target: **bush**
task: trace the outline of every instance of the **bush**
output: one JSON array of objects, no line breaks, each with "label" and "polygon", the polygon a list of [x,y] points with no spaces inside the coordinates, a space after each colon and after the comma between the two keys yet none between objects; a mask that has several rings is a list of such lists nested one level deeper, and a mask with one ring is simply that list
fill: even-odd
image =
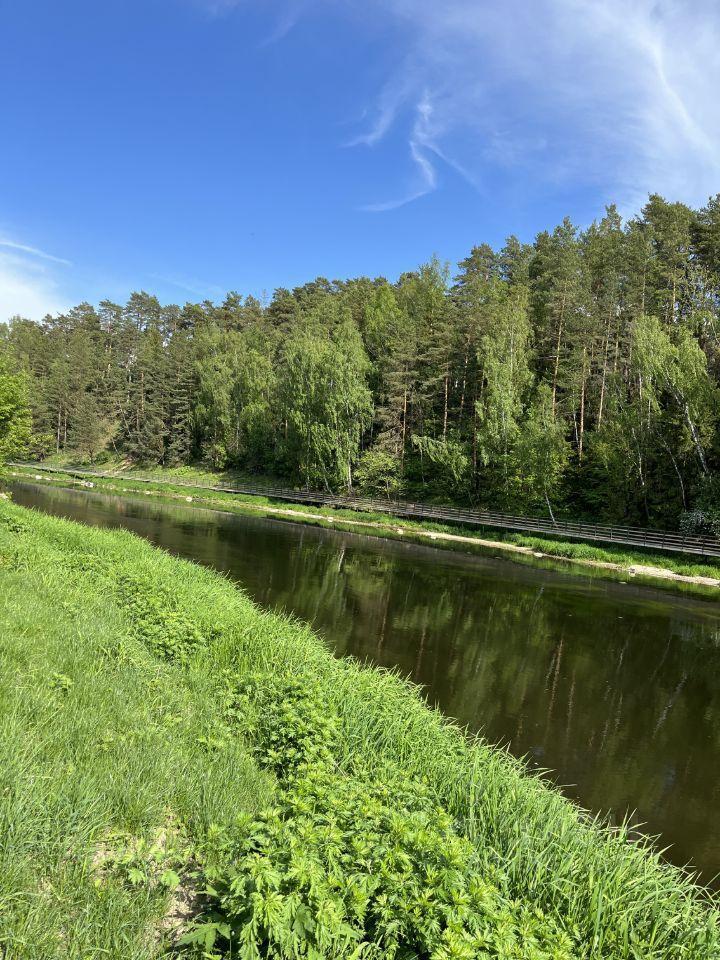
[{"label": "bush", "polygon": [[457,831],[454,821],[426,785],[405,776],[390,763],[371,778],[359,770],[341,771],[335,765],[331,750],[336,728],[316,685],[307,680],[279,680],[256,675],[233,693],[230,678],[227,716],[250,731],[261,763],[276,772],[282,785],[279,805],[254,820],[247,819],[215,835],[206,855],[203,877],[212,908],[184,941],[208,951],[245,958],[275,957],[284,960],[332,960],[336,958],[458,960],[486,957],[570,960],[572,941],[553,919],[503,897],[491,867],[481,865],[475,847]]},{"label": "bush", "polygon": [[680,531],[689,536],[703,536],[720,538],[720,510],[713,508],[701,508],[682,513],[680,520]]},{"label": "bush", "polygon": [[134,636],[149,647],[155,654],[165,659],[184,663],[201,648],[205,647],[211,638],[204,636],[195,623],[179,610],[175,609],[170,596],[157,589],[150,589],[142,578],[120,573],[116,578],[119,591],[132,624]]},{"label": "bush", "polygon": [[222,865],[207,870],[205,878],[215,909],[186,940],[242,958],[334,958],[468,960],[481,957],[565,960],[573,955],[571,938],[553,920],[503,897],[492,877],[482,874],[472,845],[458,834],[451,819],[423,786],[388,769],[386,783],[324,771],[301,777],[284,795],[280,807],[224,836],[217,849]]}]

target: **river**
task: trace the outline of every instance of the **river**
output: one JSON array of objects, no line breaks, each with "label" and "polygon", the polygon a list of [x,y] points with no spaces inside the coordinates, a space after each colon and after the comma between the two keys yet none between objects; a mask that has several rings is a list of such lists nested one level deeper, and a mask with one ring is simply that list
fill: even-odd
[{"label": "river", "polygon": [[471,557],[441,550],[277,521],[22,483],[14,485],[15,502],[96,526],[127,528],[175,554],[192,559],[226,573],[263,607],[284,610],[310,622],[336,652],[397,669],[425,688],[429,700],[464,725],[552,773],[552,779],[585,807],[621,818],[628,812],[668,849],[667,857],[679,864],[691,863],[709,884],[720,869],[720,604],[681,596],[646,587],[539,569],[502,559]]}]

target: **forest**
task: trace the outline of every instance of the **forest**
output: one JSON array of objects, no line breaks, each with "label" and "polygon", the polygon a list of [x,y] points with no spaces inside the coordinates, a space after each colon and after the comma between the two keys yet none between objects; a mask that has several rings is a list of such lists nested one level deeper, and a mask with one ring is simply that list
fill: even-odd
[{"label": "forest", "polygon": [[26,377],[33,415],[32,457],[71,455],[99,465],[112,454],[140,464],[171,466],[194,463],[275,477],[312,487],[474,504],[507,510],[717,532],[720,524],[720,193],[699,210],[652,195],[638,216],[624,221],[614,206],[583,231],[567,220],[525,245],[512,235],[499,251],[481,243],[452,271],[436,257],[392,283],[383,277],[331,281],[321,277],[293,289],[278,288],[265,302],[231,291],[223,301],[164,305],[147,291],[133,293],[124,306],[107,300],[43,319],[16,317],[0,327],[0,354]]}]

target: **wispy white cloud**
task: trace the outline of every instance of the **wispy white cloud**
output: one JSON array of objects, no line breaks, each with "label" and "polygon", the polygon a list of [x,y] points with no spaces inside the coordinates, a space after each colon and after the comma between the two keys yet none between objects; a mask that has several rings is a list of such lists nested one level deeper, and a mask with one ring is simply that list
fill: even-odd
[{"label": "wispy white cloud", "polygon": [[[0,322],[19,316],[37,320],[50,313],[62,312],[69,305],[60,290],[60,286],[52,268],[39,257],[35,248],[30,248],[30,256],[23,245],[15,245],[5,241],[0,246]],[[52,261],[66,262],[59,258],[51,257]]]},{"label": "wispy white cloud", "polygon": [[394,72],[378,96],[378,101],[374,108],[363,108],[363,116],[371,115],[374,119],[368,129],[359,133],[345,145],[349,146],[365,145],[371,146],[380,141],[392,127],[399,113],[408,103],[418,99],[419,77],[415,75],[413,61],[409,59]]},{"label": "wispy white cloud", "polygon": [[274,26],[265,41],[266,44],[274,43],[282,39],[291,32],[314,2],[314,0],[286,0],[285,5],[281,9],[276,19]]},{"label": "wispy white cloud", "polygon": [[221,287],[192,278],[186,279],[168,276],[163,274],[151,273],[150,277],[160,282],[185,291],[203,299],[210,297],[216,298],[222,295],[223,291]]},{"label": "wispy white cloud", "polygon": [[[380,212],[399,208],[435,190],[437,185],[437,173],[430,154],[439,153],[433,141],[433,107],[428,95],[424,94],[416,105],[414,121],[409,141],[410,155],[415,165],[415,173],[414,182],[409,193],[401,198],[367,205],[363,209],[374,212]],[[376,142],[372,140],[368,143]]]},{"label": "wispy white cloud", "polygon": [[248,0],[190,0],[194,5],[206,11],[212,15],[221,15],[243,5],[247,5]]},{"label": "wispy white cloud", "polygon": [[[279,41],[289,33],[302,18],[309,8],[319,0],[263,0],[262,5],[267,8],[275,7],[272,13],[273,25],[263,44],[269,44]],[[249,7],[258,0],[191,0],[194,4],[204,10],[212,16],[222,17],[236,10]]]},{"label": "wispy white cloud", "polygon": [[[471,0],[376,0],[365,5],[367,17],[389,17],[405,41],[377,99],[372,123],[353,142],[371,147],[405,130],[410,164],[409,189],[397,200],[367,205],[368,210],[389,210],[429,193],[440,184],[438,161],[448,164],[481,191],[501,167],[532,188],[590,185],[602,200],[614,199],[630,210],[654,189],[672,198],[698,204],[720,188],[720,5],[714,0]],[[343,0],[358,7],[359,0]]]},{"label": "wispy white cloud", "polygon": [[0,246],[9,249],[33,256],[42,259],[64,265],[71,265],[71,261],[53,255],[34,247],[8,239],[0,237]]}]

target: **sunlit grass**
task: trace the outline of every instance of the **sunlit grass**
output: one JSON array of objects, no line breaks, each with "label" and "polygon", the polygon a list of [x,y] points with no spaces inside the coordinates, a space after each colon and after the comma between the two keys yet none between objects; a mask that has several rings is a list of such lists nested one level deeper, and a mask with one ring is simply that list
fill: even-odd
[{"label": "sunlit grass", "polygon": [[[131,637],[123,610],[98,592],[86,574],[70,570],[44,536],[24,535],[21,553],[13,552],[19,535],[3,527],[0,538],[0,955],[9,960],[116,958],[122,960],[155,956],[162,941],[152,933],[166,908],[167,896],[129,888],[110,874],[101,881],[93,865],[99,849],[117,831],[146,839],[176,822],[198,837],[214,822],[225,820],[244,810],[253,812],[265,803],[270,789],[238,741],[221,752],[208,752],[201,739],[213,725],[217,711],[214,685],[200,672],[180,678],[178,670],[159,662]],[[85,537],[74,538],[81,551]]]},{"label": "sunlit grass", "polygon": [[572,559],[592,560],[624,566],[642,565],[659,567],[686,576],[700,576],[718,579],[720,575],[720,565],[708,561],[704,563],[686,559],[681,559],[675,555],[602,547],[580,542],[570,542],[520,534],[512,534],[507,539],[511,542],[526,546],[550,555]]}]

